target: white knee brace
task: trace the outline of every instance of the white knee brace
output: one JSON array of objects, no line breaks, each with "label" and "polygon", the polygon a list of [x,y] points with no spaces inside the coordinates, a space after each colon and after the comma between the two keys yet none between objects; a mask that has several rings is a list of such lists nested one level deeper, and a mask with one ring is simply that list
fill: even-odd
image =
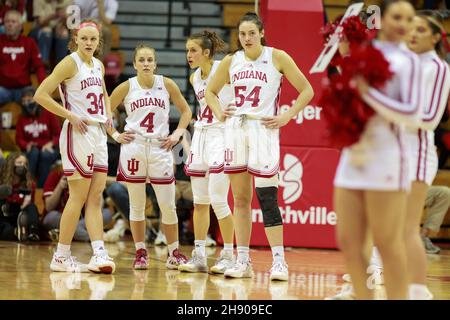
[{"label": "white knee brace", "polygon": [[216,216],[218,220],[224,219],[225,218],[231,214],[231,211],[227,202],[222,202],[220,203],[212,203],[212,206],[214,210]]},{"label": "white knee brace", "polygon": [[209,179],[210,178],[202,177],[191,177],[191,183],[194,201],[194,204],[207,205],[209,205],[211,202],[208,189]]},{"label": "white knee brace", "polygon": [[218,220],[225,218],[232,213],[228,204],[228,194],[230,182],[228,176],[223,173],[216,174],[211,174],[209,177],[209,192],[211,200],[211,203]]},{"label": "white knee brace", "polygon": [[175,200],[175,183],[169,184],[152,184],[161,212],[161,221],[163,224],[172,225],[178,223],[178,219],[176,211]]},{"label": "white knee brace", "polygon": [[254,179],[255,183],[255,187],[259,188],[270,187],[277,187],[277,189],[279,184],[278,179],[278,174],[272,177],[268,178],[255,177]]},{"label": "white knee brace", "polygon": [[130,221],[145,221],[145,208],[146,200],[145,183],[127,183],[127,187],[129,195],[130,215]]}]

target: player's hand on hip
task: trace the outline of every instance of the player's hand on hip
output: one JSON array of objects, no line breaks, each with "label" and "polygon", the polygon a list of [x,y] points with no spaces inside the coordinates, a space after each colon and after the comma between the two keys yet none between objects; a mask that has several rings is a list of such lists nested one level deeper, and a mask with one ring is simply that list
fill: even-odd
[{"label": "player's hand on hip", "polygon": [[121,133],[117,139],[117,142],[123,144],[127,144],[131,142],[135,139],[135,133],[133,132],[128,132],[124,131],[126,132]]},{"label": "player's hand on hip", "polygon": [[226,118],[231,117],[234,115],[237,109],[234,105],[228,105],[228,106],[224,108],[223,113],[224,117],[223,120],[219,119],[221,121],[225,121]]},{"label": "player's hand on hip", "polygon": [[88,129],[88,120],[80,117],[72,113],[71,112],[71,116],[68,119],[75,129],[83,134],[87,133]]},{"label": "player's hand on hip", "polygon": [[158,139],[162,142],[161,147],[162,148],[168,151],[169,151],[179,142],[180,138],[178,135],[175,135],[173,134],[169,136],[164,138],[163,137],[159,138]]},{"label": "player's hand on hip", "polygon": [[113,121],[112,117],[108,116],[108,117],[105,123],[106,129],[112,130],[113,128]]},{"label": "player's hand on hip", "polygon": [[287,124],[290,120],[285,114],[281,115],[267,117],[263,117],[261,120],[262,123],[266,128],[271,129],[277,129]]}]

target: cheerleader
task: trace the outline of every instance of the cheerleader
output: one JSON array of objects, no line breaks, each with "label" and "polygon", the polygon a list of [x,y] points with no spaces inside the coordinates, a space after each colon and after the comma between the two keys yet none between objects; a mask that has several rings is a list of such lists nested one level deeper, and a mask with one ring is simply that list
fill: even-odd
[{"label": "cheerleader", "polygon": [[410,176],[412,183],[410,193],[408,197],[405,239],[407,258],[409,290],[409,298],[413,300],[421,300],[432,299],[433,296],[426,286],[426,254],[423,242],[420,235],[420,224],[428,188],[432,183],[436,175],[438,167],[438,160],[434,138],[434,131],[437,127],[445,110],[449,94],[450,82],[449,68],[444,59],[446,55],[443,36],[446,33],[439,16],[430,11],[420,13],[413,19],[413,27],[408,44],[410,49],[419,55],[421,63],[424,94],[421,109],[421,125],[419,129],[415,127],[407,127],[407,138],[410,149]]},{"label": "cheerleader", "polygon": [[381,90],[370,87],[364,79],[355,75],[355,82],[361,96],[377,113],[369,119],[359,141],[353,145],[344,149],[341,155],[334,182],[335,187],[334,204],[338,217],[337,231],[338,243],[344,255],[347,269],[351,276],[356,298],[361,299],[369,299],[373,296],[367,284],[368,257],[364,253],[364,248],[370,233],[382,259],[384,267],[384,281],[388,299],[407,299],[406,257],[403,236],[406,213],[406,198],[410,183],[408,176],[409,160],[403,124],[417,125],[418,121],[421,92],[420,83],[420,63],[417,56],[404,47],[402,42],[410,30],[415,10],[407,0],[389,0],[383,2],[381,6],[382,21],[377,40],[372,44],[381,51],[390,65],[390,69],[394,74]]}]

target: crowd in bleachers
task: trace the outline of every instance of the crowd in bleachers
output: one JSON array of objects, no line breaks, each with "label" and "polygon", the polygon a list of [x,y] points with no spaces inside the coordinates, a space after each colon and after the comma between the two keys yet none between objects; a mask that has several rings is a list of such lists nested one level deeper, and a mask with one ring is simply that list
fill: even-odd
[{"label": "crowd in bleachers", "polygon": [[[101,22],[104,42],[102,57],[105,65],[106,83],[112,88],[120,73],[120,62],[111,49],[115,19],[119,4],[117,0],[0,0],[0,110],[2,114],[0,144],[0,172],[0,240],[17,240],[21,241],[58,240],[58,228],[62,212],[68,197],[67,179],[63,175],[58,147],[62,121],[34,102],[32,98],[36,87],[56,64],[66,56],[70,33],[66,23],[68,6],[74,4],[80,7],[81,19],[92,18]],[[105,241],[117,241],[123,237],[129,223],[129,199],[125,185],[115,181],[120,147],[113,139],[108,139],[109,165],[107,187],[104,193],[103,220],[106,230]],[[193,243],[192,221],[193,199],[189,178],[184,174],[182,162],[176,169],[177,190],[176,197],[180,226],[180,243]],[[157,244],[165,244],[166,240],[159,230],[159,210],[153,188],[147,185],[147,239]],[[449,170],[450,140],[450,121],[447,113],[436,133],[436,142],[440,150],[439,168]],[[84,219],[81,218],[76,229],[75,240],[89,241]],[[124,125],[124,107],[119,107],[114,115],[114,126],[122,133]],[[449,1],[416,1],[418,5],[430,8],[445,6],[450,7]],[[209,233],[214,234],[217,227],[216,215],[211,215],[212,226]],[[6,143],[8,130],[15,132],[12,144]],[[434,225],[424,231],[424,237],[436,229]],[[214,245],[214,240],[209,235],[207,244]]]}]

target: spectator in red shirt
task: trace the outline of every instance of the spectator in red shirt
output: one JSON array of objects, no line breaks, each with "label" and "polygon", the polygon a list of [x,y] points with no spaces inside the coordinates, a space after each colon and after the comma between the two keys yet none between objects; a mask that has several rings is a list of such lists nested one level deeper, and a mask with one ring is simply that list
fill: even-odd
[{"label": "spectator in red shirt", "polygon": [[[58,230],[63,210],[67,202],[69,195],[68,185],[66,176],[64,176],[61,163],[59,162],[50,172],[44,185],[43,192],[45,207],[44,217],[42,222],[43,226],[49,233],[51,238],[56,241],[58,240]],[[89,241],[89,234],[88,234],[84,217],[79,220],[77,225],[74,237],[74,240],[79,241]],[[106,225],[110,224],[112,220],[112,215],[108,208],[103,208],[102,212],[103,218],[103,224]]]},{"label": "spectator in red shirt", "polygon": [[33,96],[35,91],[33,88],[29,87],[24,89],[21,103],[23,108],[22,113],[19,117],[16,126],[16,143],[24,153],[25,151],[29,162],[29,171],[33,178],[38,179],[37,187],[42,188],[49,173],[51,167],[58,157],[58,150],[57,150],[61,128],[60,122],[57,117],[45,109],[36,104],[33,100]]},{"label": "spectator in red shirt", "polygon": [[28,162],[25,156],[18,152],[13,152],[8,157],[2,169],[0,176],[0,203],[1,207],[0,218],[0,240],[39,241],[38,231],[39,223],[39,215],[37,207],[34,203],[35,185],[28,172]]},{"label": "spectator in red shirt", "polygon": [[4,17],[7,11],[14,10],[15,10],[19,11],[21,15],[23,15],[25,11],[25,0],[0,0],[0,34],[4,34],[4,27],[3,25],[4,21]]},{"label": "spectator in red shirt", "polygon": [[43,81],[46,76],[45,69],[36,42],[31,38],[21,35],[22,26],[21,19],[21,14],[15,10],[10,10],[5,15],[4,25],[5,27],[5,34],[0,35],[0,105],[11,101],[15,101],[19,103],[21,98],[23,89],[31,84],[30,74],[35,70],[39,83]]}]

